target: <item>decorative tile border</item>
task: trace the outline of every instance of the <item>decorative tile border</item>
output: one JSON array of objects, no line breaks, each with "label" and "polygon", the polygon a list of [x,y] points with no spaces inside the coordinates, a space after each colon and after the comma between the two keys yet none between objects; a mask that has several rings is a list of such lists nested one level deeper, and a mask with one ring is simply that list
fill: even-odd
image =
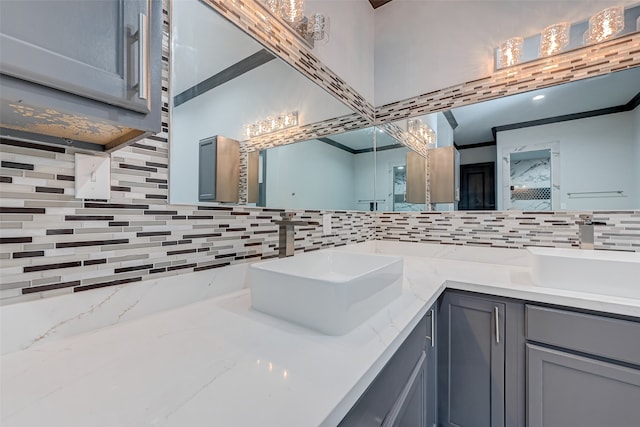
[{"label": "decorative tile border", "polygon": [[364,117],[372,121],[374,116],[374,107],[336,74],[324,65],[312,54],[307,46],[294,35],[293,31],[278,20],[268,16],[258,0],[202,0],[228,20],[259,41],[276,55],[323,88]]},{"label": "decorative tile border", "polygon": [[640,252],[640,211],[597,211],[593,213],[593,221],[605,225],[594,225],[594,243],[595,249],[608,250],[619,250]]},{"label": "decorative tile border", "polygon": [[[578,222],[581,214],[589,212],[530,212],[508,211],[454,211],[450,212],[387,212],[378,214],[376,221],[376,239],[397,241],[498,247],[507,248],[524,248],[528,246],[538,246],[572,248],[579,248]],[[640,252],[640,211],[598,211],[593,213],[594,220],[605,224],[595,226],[595,247],[599,250],[633,251]]]},{"label": "decorative tile border", "polygon": [[579,247],[578,228],[579,213],[573,212],[551,212],[479,211],[461,212],[394,213],[381,213],[376,219],[376,236],[378,240],[394,240],[406,242],[420,242],[461,245],[486,246],[508,248],[522,248],[528,246]]},{"label": "decorative tile border", "polygon": [[574,81],[640,66],[640,33],[636,32],[598,45],[585,47],[559,55],[530,62],[496,71],[490,76],[445,88],[400,101],[384,105],[376,108],[376,123],[382,123],[449,109],[483,101]]}]

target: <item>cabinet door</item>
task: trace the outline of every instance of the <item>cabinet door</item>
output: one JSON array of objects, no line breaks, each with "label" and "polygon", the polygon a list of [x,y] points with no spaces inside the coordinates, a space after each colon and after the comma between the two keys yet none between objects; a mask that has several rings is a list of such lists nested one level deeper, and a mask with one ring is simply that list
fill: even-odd
[{"label": "cabinet door", "polygon": [[529,344],[527,345],[528,427],[600,427],[604,426],[627,427],[638,427],[640,420],[640,370]]},{"label": "cabinet door", "polygon": [[426,352],[423,351],[408,380],[395,403],[387,415],[381,427],[426,427],[426,379],[427,359]]},{"label": "cabinet door", "polygon": [[65,0],[2,0],[0,19],[0,45],[2,52],[0,72],[14,77],[143,113],[149,112],[148,66],[149,62],[149,0],[113,0],[91,1]]},{"label": "cabinet door", "polygon": [[439,316],[438,368],[438,409],[439,425],[445,427],[503,427],[505,423],[505,336],[505,302],[454,293],[446,293],[443,299]]}]

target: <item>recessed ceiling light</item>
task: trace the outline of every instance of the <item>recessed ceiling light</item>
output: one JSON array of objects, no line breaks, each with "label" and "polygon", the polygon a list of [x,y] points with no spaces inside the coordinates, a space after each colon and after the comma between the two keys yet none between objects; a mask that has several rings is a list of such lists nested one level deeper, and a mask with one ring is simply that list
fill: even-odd
[{"label": "recessed ceiling light", "polygon": [[533,97],[534,102],[535,101],[540,100],[546,97],[544,96],[546,95],[537,95]]}]

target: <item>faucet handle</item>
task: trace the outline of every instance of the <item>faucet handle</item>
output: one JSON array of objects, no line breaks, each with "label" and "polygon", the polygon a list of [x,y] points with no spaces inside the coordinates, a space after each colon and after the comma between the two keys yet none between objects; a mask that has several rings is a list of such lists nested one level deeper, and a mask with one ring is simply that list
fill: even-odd
[{"label": "faucet handle", "polygon": [[292,212],[281,212],[281,214],[280,214],[283,221],[290,221],[293,219],[294,215],[294,213]]},{"label": "faucet handle", "polygon": [[580,221],[577,221],[577,224],[580,225],[589,225],[593,224],[593,215],[591,214],[579,214]]}]

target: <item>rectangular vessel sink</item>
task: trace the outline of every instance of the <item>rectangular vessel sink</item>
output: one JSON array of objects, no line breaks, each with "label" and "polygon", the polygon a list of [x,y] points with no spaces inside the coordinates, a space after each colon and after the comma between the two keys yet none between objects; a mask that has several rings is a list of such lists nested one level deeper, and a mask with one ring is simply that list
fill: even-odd
[{"label": "rectangular vessel sink", "polygon": [[529,247],[528,251],[532,254],[533,263],[532,268],[532,277],[535,284],[542,287],[549,287],[615,296],[640,299],[640,253],[574,249]]},{"label": "rectangular vessel sink", "polygon": [[356,327],[400,295],[402,287],[403,259],[399,257],[325,250],[252,264],[249,268],[249,284],[251,291],[252,307],[260,311],[319,331],[331,335],[342,335]]}]

